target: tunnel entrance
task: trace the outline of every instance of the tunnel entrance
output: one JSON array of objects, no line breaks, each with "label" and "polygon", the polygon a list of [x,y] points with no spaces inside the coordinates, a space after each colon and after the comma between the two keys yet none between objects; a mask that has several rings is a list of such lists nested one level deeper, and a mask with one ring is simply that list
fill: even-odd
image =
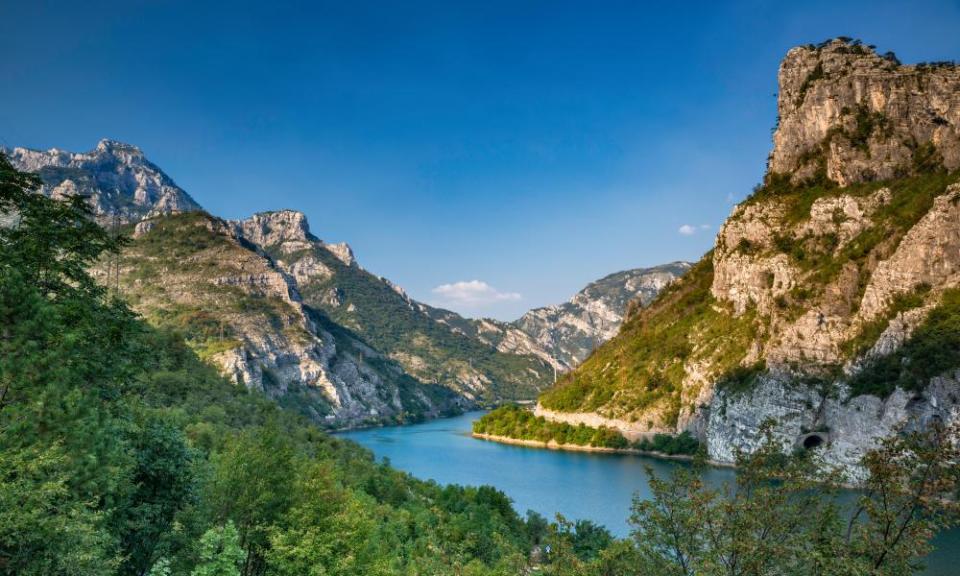
[{"label": "tunnel entrance", "polygon": [[808,450],[812,450],[817,448],[823,445],[826,441],[824,437],[819,434],[813,433],[809,434],[803,438],[801,444],[804,449]]}]

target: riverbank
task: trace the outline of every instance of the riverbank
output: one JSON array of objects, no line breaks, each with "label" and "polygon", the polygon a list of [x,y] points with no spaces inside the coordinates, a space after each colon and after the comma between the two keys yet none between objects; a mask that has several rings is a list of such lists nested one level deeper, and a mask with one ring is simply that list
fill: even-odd
[{"label": "riverbank", "polygon": [[[690,462],[696,460],[697,456],[677,454],[673,455],[655,451],[646,451],[633,448],[617,448],[590,446],[574,444],[561,444],[553,440],[546,442],[535,440],[518,439],[504,436],[472,432],[471,437],[478,439],[505,444],[559,451],[623,454],[637,455],[667,460]],[[703,462],[715,467],[734,468],[734,464],[714,461],[707,459]]]}]

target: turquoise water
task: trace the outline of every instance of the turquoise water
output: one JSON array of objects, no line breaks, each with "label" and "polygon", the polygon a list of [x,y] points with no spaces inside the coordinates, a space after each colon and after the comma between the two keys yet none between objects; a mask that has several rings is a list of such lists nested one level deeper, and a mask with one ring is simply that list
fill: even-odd
[{"label": "turquoise water", "polygon": [[[506,493],[520,514],[532,509],[551,519],[558,512],[571,519],[588,519],[603,525],[620,537],[629,534],[627,520],[633,495],[637,494],[642,498],[650,496],[645,467],[649,466],[655,474],[665,474],[684,463],[630,455],[554,451],[501,444],[475,439],[470,436],[471,424],[483,412],[473,412],[461,416],[413,425],[360,430],[339,434],[368,448],[381,458],[387,458],[393,466],[424,479],[431,479],[443,484],[492,485]],[[929,558],[928,576],[960,575],[960,529],[939,536],[935,543],[939,549]],[[734,479],[731,469],[710,469],[707,480],[717,483]]]}]

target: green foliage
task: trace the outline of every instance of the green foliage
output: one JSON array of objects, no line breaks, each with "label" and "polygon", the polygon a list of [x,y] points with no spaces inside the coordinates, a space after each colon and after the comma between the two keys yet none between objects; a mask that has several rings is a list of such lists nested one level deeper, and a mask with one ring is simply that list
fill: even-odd
[{"label": "green foliage", "polygon": [[635,448],[642,451],[659,453],[669,455],[687,455],[691,456],[703,453],[705,449],[696,438],[687,430],[677,435],[667,434],[655,434],[652,439],[645,438],[633,444]]},{"label": "green foliage", "polygon": [[852,132],[843,132],[853,146],[863,151],[869,151],[869,139],[875,134],[879,132],[881,136],[885,136],[889,135],[891,129],[889,121],[883,113],[871,111],[867,105],[862,103],[858,105],[854,113],[855,127]]},{"label": "green foliage", "polygon": [[628,441],[617,431],[607,428],[594,428],[581,424],[576,426],[566,423],[549,421],[542,417],[534,415],[531,411],[515,405],[507,405],[490,412],[473,423],[474,433],[506,437],[525,440],[532,440],[546,443],[553,442],[562,445],[573,444],[571,445],[621,449],[630,447]]},{"label": "green foliage", "polygon": [[572,445],[619,449],[632,449],[669,455],[694,455],[703,451],[699,442],[693,435],[686,431],[678,435],[664,434],[656,434],[650,439],[643,439],[632,444],[617,431],[609,428],[594,428],[581,424],[575,426],[567,423],[550,421],[535,415],[530,411],[515,405],[507,405],[490,412],[474,422],[473,429],[475,433],[548,443],[555,442],[560,445]]},{"label": "green foliage", "polygon": [[199,561],[190,576],[240,576],[245,555],[240,543],[240,536],[233,523],[228,521],[224,526],[211,528],[201,536],[199,544]]},{"label": "green foliage", "polygon": [[818,80],[822,79],[824,76],[824,71],[822,62],[818,61],[817,65],[814,68],[807,76],[804,80],[799,89],[799,93],[795,102],[795,106],[800,106],[803,102],[806,94],[810,87]]},{"label": "green foliage", "polygon": [[43,448],[38,446],[18,450],[0,449],[0,574],[39,576],[78,574],[103,575],[112,574],[117,560],[111,557],[109,536],[102,530],[103,520],[102,514],[86,506],[72,494],[69,484],[70,465],[58,446]]},{"label": "green foliage", "polygon": [[898,386],[906,390],[920,390],[934,377],[960,366],[960,289],[950,289],[943,293],[941,301],[929,314],[922,324],[916,328],[906,343],[891,354],[874,359],[850,380],[852,394],[870,394],[886,398]]}]

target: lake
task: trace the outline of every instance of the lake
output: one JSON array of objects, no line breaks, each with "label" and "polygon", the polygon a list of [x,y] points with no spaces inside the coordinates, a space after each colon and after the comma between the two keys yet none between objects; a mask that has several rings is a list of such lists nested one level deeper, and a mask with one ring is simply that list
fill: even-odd
[{"label": "lake", "polygon": [[[556,451],[508,445],[475,439],[470,436],[471,423],[484,413],[472,412],[460,416],[412,425],[357,430],[338,434],[370,449],[377,457],[388,459],[393,466],[423,479],[431,479],[443,484],[492,485],[506,493],[520,514],[533,510],[551,519],[559,512],[570,519],[588,519],[603,525],[620,537],[629,535],[628,517],[633,494],[649,497],[646,467],[650,467],[656,474],[665,474],[686,463],[632,455]],[[929,557],[927,575],[932,576],[957,575],[960,564],[960,529],[939,536],[935,543],[938,549]],[[732,481],[734,473],[732,469],[712,468],[707,473],[709,482]]]}]

